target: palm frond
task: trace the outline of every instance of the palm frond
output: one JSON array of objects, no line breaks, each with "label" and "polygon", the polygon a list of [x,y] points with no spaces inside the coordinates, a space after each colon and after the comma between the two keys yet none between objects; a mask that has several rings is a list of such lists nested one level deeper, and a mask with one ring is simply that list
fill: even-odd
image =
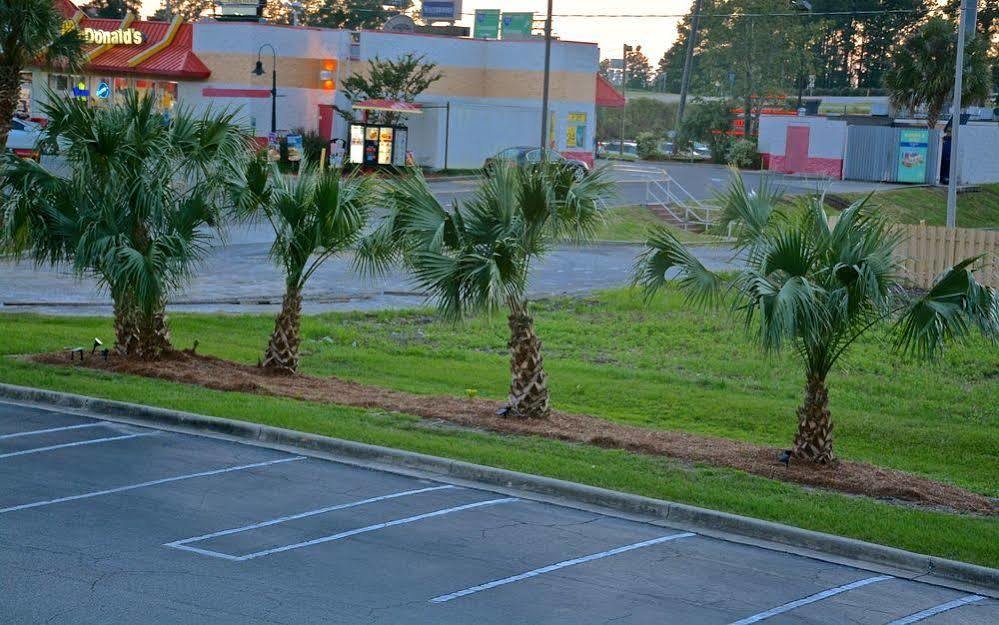
[{"label": "palm frond", "polygon": [[942,273],[925,295],[913,301],[905,310],[896,323],[897,337],[894,345],[902,352],[922,358],[932,358],[939,354],[947,341],[965,339],[976,326],[986,338],[994,342],[999,338],[999,292],[979,283],[974,276],[974,265],[983,259],[982,255],[966,259]]},{"label": "palm frond", "polygon": [[658,227],[651,232],[646,243],[646,248],[639,257],[635,266],[635,283],[641,287],[645,294],[646,298],[650,298],[670,281],[670,276],[675,274],[678,285],[690,302],[699,305],[710,305],[715,303],[722,287],[722,281],[720,277],[706,268],[677,238],[675,234],[666,227]]}]

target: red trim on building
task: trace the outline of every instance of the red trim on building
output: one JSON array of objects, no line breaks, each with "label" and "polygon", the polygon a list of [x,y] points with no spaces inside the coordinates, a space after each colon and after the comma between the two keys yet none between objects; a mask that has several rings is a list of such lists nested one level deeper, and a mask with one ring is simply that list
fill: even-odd
[{"label": "red trim on building", "polygon": [[626,104],[626,99],[624,95],[616,89],[614,85],[601,74],[596,74],[596,105],[617,108],[623,108]]},{"label": "red trim on building", "polygon": [[763,153],[761,156],[763,168],[775,172],[792,174],[801,173],[827,175],[834,179],[842,179],[843,159],[808,157],[803,167],[789,168],[786,156]]},{"label": "red trim on building", "polygon": [[242,98],[269,98],[271,94],[269,89],[251,89],[221,88],[207,87],[202,89],[202,96],[209,97]]}]

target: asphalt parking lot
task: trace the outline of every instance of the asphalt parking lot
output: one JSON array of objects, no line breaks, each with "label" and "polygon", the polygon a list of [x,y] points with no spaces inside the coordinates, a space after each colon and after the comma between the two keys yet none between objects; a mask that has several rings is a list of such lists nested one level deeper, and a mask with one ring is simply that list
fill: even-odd
[{"label": "asphalt parking lot", "polygon": [[480,489],[370,469],[223,440],[114,423],[79,414],[0,402],[0,624],[208,624],[415,623],[498,624],[669,623],[681,625],[813,624],[888,624],[985,625],[999,623],[999,600],[782,552]]}]

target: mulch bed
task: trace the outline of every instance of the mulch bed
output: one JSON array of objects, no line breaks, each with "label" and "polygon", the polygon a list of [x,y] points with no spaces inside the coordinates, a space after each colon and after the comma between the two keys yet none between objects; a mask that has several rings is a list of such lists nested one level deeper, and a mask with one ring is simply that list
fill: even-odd
[{"label": "mulch bed", "polygon": [[[999,515],[999,507],[994,500],[958,487],[902,472],[865,463],[840,460],[828,467],[791,461],[788,468],[776,461],[781,449],[745,442],[674,431],[653,430],[614,422],[592,416],[554,411],[549,419],[526,420],[503,417],[496,414],[501,402],[478,398],[420,395],[329,377],[276,374],[257,367],[183,351],[170,353],[158,362],[135,361],[111,356],[107,362],[95,356],[73,365],[197,385],[217,390],[246,392],[317,402],[398,412],[501,433],[537,436],[737,469],[760,476],[852,494],[987,515]],[[70,364],[65,353],[48,353],[31,357],[38,362],[65,366]]]}]

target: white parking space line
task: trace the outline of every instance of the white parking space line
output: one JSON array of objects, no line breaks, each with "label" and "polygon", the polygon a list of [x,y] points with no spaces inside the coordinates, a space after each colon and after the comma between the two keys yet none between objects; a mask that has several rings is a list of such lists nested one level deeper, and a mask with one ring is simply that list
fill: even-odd
[{"label": "white parking space line", "polygon": [[55,450],[64,448],[108,442],[130,439],[141,437],[157,435],[160,432],[149,432],[94,439],[87,440],[29,449],[19,451],[0,454],[0,459],[31,454]]},{"label": "white parking space line", "polygon": [[688,532],[669,535],[620,547],[613,549],[557,563],[516,575],[496,580],[431,599],[430,603],[441,603],[489,589],[519,581],[568,567],[646,547],[678,539],[697,536],[693,533]]},{"label": "white parking space line", "polygon": [[892,576],[877,576],[859,580],[851,583],[826,590],[782,605],[749,617],[737,621],[729,625],[749,625],[792,610],[844,592],[871,584],[892,579]]},{"label": "white parking space line", "polygon": [[90,498],[117,493],[173,482],[262,467],[306,459],[301,456],[287,458],[236,466],[165,478],[114,488],[96,491],[53,499],[22,504],[5,508],[0,508],[0,514],[66,502]]},{"label": "white parking space line", "polygon": [[451,485],[443,485],[399,492],[341,504],[334,505],[322,508],[285,516],[240,527],[223,530],[199,536],[184,539],[165,544],[169,547],[179,547],[186,544],[202,541],[222,536],[243,532],[333,511],[356,507],[376,502],[428,492],[457,488]]},{"label": "white parking space line", "polygon": [[978,601],[983,600],[984,596],[974,595],[968,595],[939,605],[938,605],[891,622],[887,625],[908,625],[925,619],[940,613]]},{"label": "white parking space line", "polygon": [[166,546],[234,561],[242,561],[339,540],[360,534],[371,532],[387,528],[411,523],[452,513],[471,509],[519,501],[517,498],[500,498],[502,499],[487,500],[399,519],[358,528],[311,540],[268,549],[239,556],[190,547],[181,541],[166,544]]},{"label": "white parking space line", "polygon": [[0,440],[10,439],[19,437],[44,434],[54,432],[79,429],[109,425],[104,422],[94,422],[60,427],[51,428],[0,435]]}]

